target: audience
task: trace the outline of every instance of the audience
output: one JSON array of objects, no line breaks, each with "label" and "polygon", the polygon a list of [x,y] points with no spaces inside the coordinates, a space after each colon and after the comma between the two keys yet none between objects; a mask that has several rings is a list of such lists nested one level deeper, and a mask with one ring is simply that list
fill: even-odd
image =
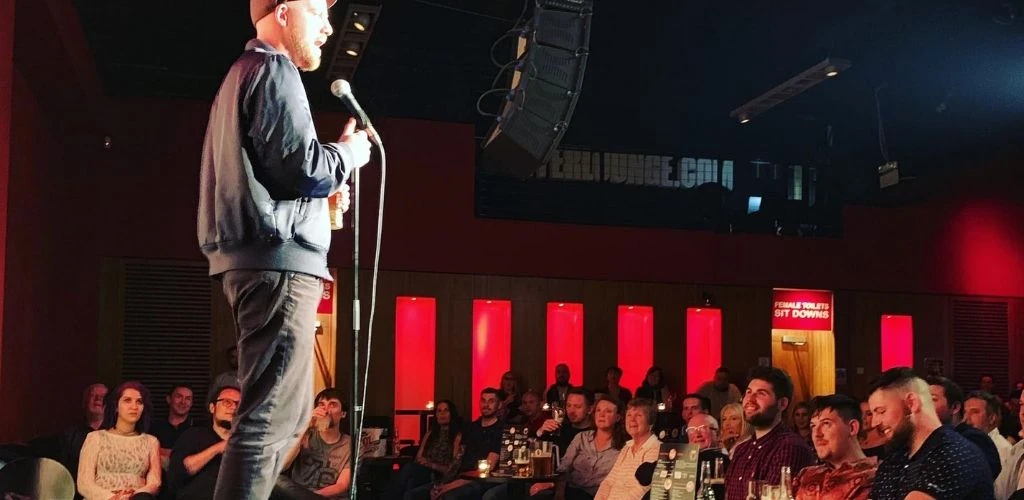
[{"label": "audience", "polygon": [[341,391],[334,388],[326,388],[314,397],[314,408],[308,429],[285,459],[284,470],[291,469],[278,477],[272,497],[307,499],[329,498],[334,499],[345,498],[351,485],[351,460],[352,448],[351,437],[345,433],[342,423],[348,413]]},{"label": "audience", "polygon": [[159,443],[155,437],[146,433],[149,428],[151,407],[149,393],[145,386],[136,381],[129,381],[121,384],[109,393],[104,412],[104,418],[100,429],[88,434],[82,448],[78,467],[77,480],[78,492],[87,500],[154,500],[161,487],[161,471]]},{"label": "audience", "polygon": [[421,499],[435,499],[455,500],[478,499],[495,485],[458,478],[458,474],[477,470],[478,462],[485,459],[492,469],[496,466],[500,453],[503,424],[499,419],[501,401],[498,389],[486,388],[480,394],[479,408],[481,416],[463,429],[461,437],[457,439],[454,446],[456,450],[463,449],[461,455],[447,474],[438,482],[421,486],[407,493],[405,498],[410,500]]},{"label": "audience", "polygon": [[720,415],[722,410],[726,405],[740,402],[742,395],[736,385],[730,382],[730,371],[725,367],[719,367],[715,372],[713,380],[705,382],[698,388],[697,393],[709,399],[710,401],[710,415]]},{"label": "audience", "polygon": [[[1003,500],[1007,499],[1016,492],[1024,489],[1024,440],[1020,440],[1014,445],[1008,458],[1002,465],[1002,470],[995,483],[995,498],[998,500]],[[1018,412],[1017,419],[1024,426],[1024,396],[1018,395]]]},{"label": "audience", "polygon": [[984,374],[979,377],[978,391],[993,394],[995,393],[995,389],[994,378],[989,374]]},{"label": "audience", "polygon": [[507,422],[518,421],[524,384],[520,375],[514,372],[510,371],[503,374],[500,385],[500,389],[505,395],[502,405],[502,410],[503,414],[499,416],[502,420]]},{"label": "audience", "polygon": [[987,435],[995,445],[1001,464],[1008,459],[1012,446],[999,432],[999,424],[1001,404],[996,397],[986,392],[976,391],[969,394],[964,402],[964,422]]},{"label": "audience", "polygon": [[514,423],[527,425],[528,435],[536,435],[546,420],[543,409],[541,397],[539,393],[531,389],[524,392],[521,400],[519,420]]},{"label": "audience", "polygon": [[669,390],[665,383],[662,370],[656,366],[652,366],[647,372],[644,380],[641,386],[636,391],[635,398],[639,398],[648,399],[654,401],[657,412],[657,404],[665,404],[666,410],[671,410],[674,397]]},{"label": "audience", "polygon": [[168,408],[168,415],[166,419],[160,420],[153,424],[150,431],[160,442],[160,453],[163,467],[166,471],[171,452],[177,439],[196,423],[190,415],[193,403],[193,391],[188,386],[179,384],[173,386],[166,397]]},{"label": "audience", "polygon": [[840,499],[855,500],[868,500],[877,468],[877,458],[865,456],[860,446],[859,437],[861,429],[861,411],[859,402],[839,394],[816,398],[810,421],[815,451],[821,464],[805,467],[796,478],[793,489],[796,500],[836,500]]},{"label": "audience", "polygon": [[564,408],[569,389],[571,388],[570,382],[571,374],[568,365],[562,363],[555,366],[555,383],[547,390],[546,397],[547,403]]},{"label": "audience", "polygon": [[812,438],[810,425],[812,406],[808,401],[803,401],[794,405],[792,413],[792,429],[802,438],[810,444],[812,444]]},{"label": "audience", "polygon": [[77,478],[79,460],[82,448],[88,434],[101,428],[104,418],[105,402],[108,392],[107,385],[96,383],[87,387],[83,393],[82,406],[84,413],[84,418],[77,423],[66,427],[60,437],[60,444],[57,458],[68,470],[72,475],[73,479]]},{"label": "audience", "polygon": [[[696,486],[698,492],[702,486],[700,474],[704,463],[710,463],[711,470],[715,471],[716,460],[721,459],[723,464],[722,473],[729,464],[729,457],[721,448],[719,440],[719,424],[713,416],[703,413],[696,413],[687,423],[686,433],[689,443],[698,445],[700,451],[697,465],[698,479]],[[725,491],[716,488],[715,495],[723,495]]]},{"label": "audience", "polygon": [[1022,425],[1018,417],[1020,409],[1020,399],[1023,392],[1019,389],[1015,389],[1010,392],[1008,399],[1003,403],[1001,410],[1002,415],[1000,421],[999,430],[1003,437],[1007,439],[1011,444],[1015,444],[1021,440]]},{"label": "audience", "polygon": [[561,424],[552,419],[546,420],[538,431],[538,435],[541,439],[554,442],[559,448],[559,453],[564,456],[576,435],[592,428],[593,424],[591,417],[592,408],[594,401],[593,394],[585,388],[573,388],[569,390],[565,406],[566,418]]},{"label": "audience", "polygon": [[869,404],[873,412],[874,422],[890,439],[887,453],[878,469],[871,496],[875,500],[890,500],[910,498],[993,498],[993,485],[991,471],[981,451],[953,429],[942,424],[936,412],[928,384],[908,368],[893,368],[883,373],[869,396]]},{"label": "audience", "polygon": [[686,425],[696,414],[710,414],[710,399],[699,394],[694,393],[685,395],[682,402],[682,410],[683,424]]},{"label": "audience", "polygon": [[209,387],[206,402],[209,403],[215,399],[220,388],[225,387],[242,387],[237,377],[238,363],[238,356],[237,345],[233,345],[224,352],[225,360],[230,369],[217,375],[212,381]]},{"label": "audience", "polygon": [[862,451],[869,457],[881,457],[884,453],[885,444],[888,440],[878,429],[873,423],[873,418],[867,399],[860,401],[860,406],[862,422],[861,429],[858,438]]},{"label": "audience", "polygon": [[751,370],[743,402],[745,420],[750,423],[754,431],[753,438],[738,445],[733,453],[733,460],[726,474],[726,495],[728,499],[744,498],[747,494],[748,482],[753,480],[766,481],[771,484],[779,484],[782,466],[787,466],[795,478],[804,467],[814,464],[816,457],[806,442],[782,423],[782,417],[790,405],[793,391],[792,381],[784,371],[771,367],[756,367]]},{"label": "audience", "polygon": [[610,366],[606,372],[606,385],[603,389],[602,393],[608,396],[616,399],[620,401],[627,402],[632,399],[632,395],[630,391],[619,384],[623,375],[622,369],[617,366]]},{"label": "audience", "polygon": [[171,453],[169,467],[169,484],[173,493],[173,498],[180,500],[203,500],[213,498],[223,452],[231,432],[233,418],[240,402],[241,395],[239,387],[227,386],[217,391],[214,399],[208,405],[208,410],[211,416],[211,425],[193,427],[184,432],[177,440]]},{"label": "audience", "polygon": [[428,484],[448,471],[451,467],[456,455],[455,442],[461,438],[462,421],[453,402],[449,400],[441,400],[435,406],[429,429],[422,439],[414,461],[405,465],[396,478],[392,479],[384,499],[397,500],[405,499],[405,494],[421,486]]},{"label": "audience", "polygon": [[[566,500],[588,500],[593,499],[602,482],[611,470],[619,454],[627,440],[624,424],[624,403],[606,396],[597,400],[594,406],[594,428],[580,433],[575,436],[562,457],[558,470],[563,475],[559,478],[565,487],[562,497]],[[537,483],[530,487],[530,496],[539,499],[556,498],[556,483]],[[509,488],[494,488],[484,496],[484,500],[510,499]]]},{"label": "audience", "polygon": [[728,454],[730,458],[733,458],[733,452],[738,444],[750,439],[753,431],[750,425],[744,418],[744,413],[743,406],[738,403],[731,403],[724,406],[721,411],[721,442],[724,452]]},{"label": "audience", "polygon": [[652,432],[657,413],[656,403],[652,400],[644,398],[634,398],[627,406],[625,428],[630,438],[619,453],[614,465],[600,485],[595,495],[595,500],[640,500],[650,489],[650,474],[646,475],[646,486],[637,479],[640,464],[657,462],[661,443]]},{"label": "audience", "polygon": [[963,392],[957,384],[947,378],[939,376],[934,376],[927,379],[930,397],[935,411],[942,424],[952,426],[955,431],[978,447],[986,459],[993,478],[997,477],[1001,469],[1001,463],[998,451],[988,435],[976,429],[967,423],[962,421],[964,397]]}]

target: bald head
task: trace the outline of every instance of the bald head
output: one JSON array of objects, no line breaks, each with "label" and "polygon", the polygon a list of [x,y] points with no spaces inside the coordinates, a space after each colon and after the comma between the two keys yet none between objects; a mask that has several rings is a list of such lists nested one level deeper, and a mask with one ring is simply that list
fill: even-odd
[{"label": "bald head", "polygon": [[714,448],[719,446],[719,425],[716,419],[711,415],[699,413],[693,416],[688,420],[686,431],[690,443],[699,445],[701,450],[705,449]]},{"label": "bald head", "polygon": [[273,47],[279,52],[285,55],[302,71],[313,71],[319,67],[321,60],[321,47],[333,32],[329,17],[329,5],[334,3],[326,0],[294,0],[285,2],[271,2],[263,17],[257,17],[265,10],[250,10],[257,30],[257,38]]}]

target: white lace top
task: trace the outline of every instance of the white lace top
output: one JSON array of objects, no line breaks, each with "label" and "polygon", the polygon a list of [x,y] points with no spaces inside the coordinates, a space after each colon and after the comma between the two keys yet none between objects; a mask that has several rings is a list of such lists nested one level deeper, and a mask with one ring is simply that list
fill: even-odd
[{"label": "white lace top", "polygon": [[105,430],[99,430],[87,434],[80,456],[77,484],[79,492],[86,500],[107,500],[114,496],[114,491],[130,489],[137,493],[146,492],[156,495],[159,491],[161,478],[159,443],[154,436],[146,434],[131,436],[121,436]]}]

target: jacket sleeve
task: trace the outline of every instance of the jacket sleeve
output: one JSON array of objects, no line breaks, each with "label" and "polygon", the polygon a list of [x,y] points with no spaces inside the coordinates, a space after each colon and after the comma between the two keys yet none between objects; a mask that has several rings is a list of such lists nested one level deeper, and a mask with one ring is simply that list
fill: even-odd
[{"label": "jacket sleeve", "polygon": [[286,200],[306,197],[323,199],[339,189],[355,166],[351,149],[344,143],[320,143],[317,138],[305,90],[297,69],[284,56],[270,55],[255,69],[246,94],[242,96],[244,100],[243,113],[247,120],[247,138],[251,147],[251,162],[254,176],[275,200]]}]

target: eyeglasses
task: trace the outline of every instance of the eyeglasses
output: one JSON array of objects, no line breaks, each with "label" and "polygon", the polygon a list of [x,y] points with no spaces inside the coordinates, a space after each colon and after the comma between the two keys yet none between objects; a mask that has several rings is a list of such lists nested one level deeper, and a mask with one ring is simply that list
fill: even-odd
[{"label": "eyeglasses", "polygon": [[712,431],[717,431],[718,429],[714,427],[711,427],[707,425],[702,425],[697,427],[687,427],[684,431],[688,434],[695,434],[703,431],[709,429]]},{"label": "eyeglasses", "polygon": [[216,399],[214,403],[219,403],[223,404],[226,408],[237,408],[241,401],[224,398]]}]

